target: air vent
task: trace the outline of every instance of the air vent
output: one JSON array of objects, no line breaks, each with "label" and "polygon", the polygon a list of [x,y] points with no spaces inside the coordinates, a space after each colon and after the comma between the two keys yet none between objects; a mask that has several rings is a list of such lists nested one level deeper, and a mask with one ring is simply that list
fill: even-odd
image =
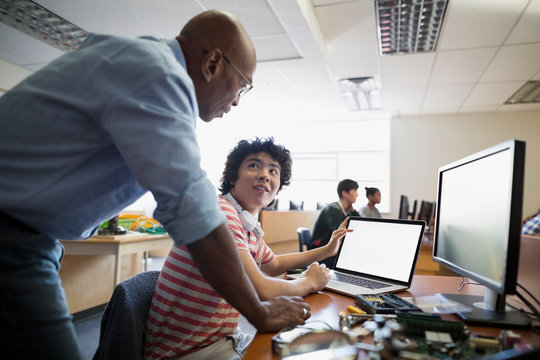
[{"label": "air vent", "polygon": [[0,21],[48,44],[63,51],[70,50],[76,50],[87,36],[87,32],[66,20],[35,3],[28,0],[2,0],[0,3]]},{"label": "air vent", "polygon": [[441,29],[444,16],[447,4],[447,0],[435,0],[431,1],[415,0],[375,0],[375,4],[380,51],[382,55],[400,54],[435,51]]},{"label": "air vent", "polygon": [[348,78],[339,80],[339,86],[344,100],[347,106],[351,110],[376,110],[381,108],[380,97],[380,87],[377,81],[372,77],[360,77],[358,78]]},{"label": "air vent", "polygon": [[536,80],[532,81],[528,81],[505,102],[505,104],[523,104],[536,103],[540,103],[540,80]]}]

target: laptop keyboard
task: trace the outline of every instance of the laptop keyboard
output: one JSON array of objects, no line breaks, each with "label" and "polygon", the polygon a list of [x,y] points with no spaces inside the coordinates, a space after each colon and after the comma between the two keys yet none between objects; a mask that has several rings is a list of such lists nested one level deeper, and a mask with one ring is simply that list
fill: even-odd
[{"label": "laptop keyboard", "polygon": [[337,272],[332,272],[331,278],[340,281],[359,286],[364,287],[371,289],[378,289],[390,286],[384,283],[379,282],[362,278],[360,278],[346,274]]}]

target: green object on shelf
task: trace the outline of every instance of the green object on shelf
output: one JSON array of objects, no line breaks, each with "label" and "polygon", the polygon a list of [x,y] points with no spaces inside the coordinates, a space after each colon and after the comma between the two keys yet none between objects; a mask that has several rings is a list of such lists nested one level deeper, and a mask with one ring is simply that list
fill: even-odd
[{"label": "green object on shelf", "polygon": [[[118,219],[118,226],[120,226],[127,230],[131,230],[131,224],[136,220],[134,219]],[[100,227],[100,229],[105,228],[108,226],[109,222],[110,221],[105,221]]]}]

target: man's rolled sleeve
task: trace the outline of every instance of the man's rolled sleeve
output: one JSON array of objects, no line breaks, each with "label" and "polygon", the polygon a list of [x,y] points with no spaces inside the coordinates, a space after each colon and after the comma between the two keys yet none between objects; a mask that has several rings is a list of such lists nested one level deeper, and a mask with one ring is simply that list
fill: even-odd
[{"label": "man's rolled sleeve", "polygon": [[163,206],[159,205],[155,211],[154,216],[164,227],[177,245],[187,245],[203,238],[215,229],[226,220],[224,214],[219,208],[215,189],[206,177],[191,183],[177,203],[174,198],[169,201],[174,205],[174,209],[168,208],[167,203]]}]

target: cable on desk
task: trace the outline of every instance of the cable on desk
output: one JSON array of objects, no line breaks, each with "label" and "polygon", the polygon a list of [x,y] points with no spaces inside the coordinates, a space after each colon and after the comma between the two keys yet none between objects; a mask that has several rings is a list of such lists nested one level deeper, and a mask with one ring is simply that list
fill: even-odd
[{"label": "cable on desk", "polygon": [[[540,313],[536,307],[529,301],[516,289],[516,295],[531,311],[529,312],[522,309],[521,310],[534,319],[540,322]],[[460,292],[467,285],[483,285],[479,283],[466,281],[464,276],[461,281],[458,285],[458,291]],[[540,304],[537,298],[535,298],[533,294],[528,291],[528,290],[518,283],[516,283],[518,287],[524,290],[535,302]],[[540,333],[540,325],[531,325],[531,330],[537,333]]]},{"label": "cable on desk", "polygon": [[528,290],[520,284],[518,283],[516,283],[518,287],[519,287],[525,291],[533,300],[535,300],[536,303],[540,305],[540,303],[538,299],[536,299],[536,297]]},{"label": "cable on desk", "polygon": [[537,319],[535,320],[540,320],[540,314],[538,310],[535,306],[528,301],[520,292],[516,291],[516,294],[521,301],[532,311],[532,315]]},{"label": "cable on desk", "polygon": [[465,277],[462,277],[462,279],[460,283],[458,284],[458,288],[457,288],[459,292],[467,285],[482,285],[479,283],[469,281],[465,281]]},{"label": "cable on desk", "polygon": [[314,324],[315,323],[321,323],[329,329],[327,330],[331,330],[332,329],[331,325],[330,325],[326,322],[322,320],[309,320],[305,322],[305,324],[301,327],[309,328],[313,329],[314,328],[310,326]]}]

